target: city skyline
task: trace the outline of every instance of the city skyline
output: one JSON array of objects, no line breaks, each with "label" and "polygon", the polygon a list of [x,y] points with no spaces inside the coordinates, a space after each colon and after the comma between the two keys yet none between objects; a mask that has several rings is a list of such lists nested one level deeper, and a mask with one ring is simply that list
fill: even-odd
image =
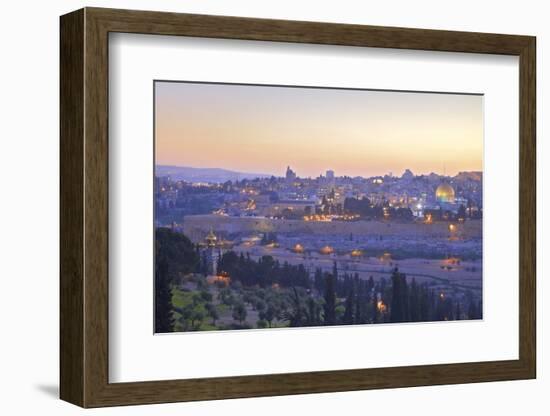
[{"label": "city skyline", "polygon": [[155,82],[155,136],[156,165],[181,166],[199,168],[221,168],[239,172],[283,176],[288,165],[301,177],[317,177],[325,174],[326,170],[334,170],[337,176],[358,176],[367,177],[391,174],[399,176],[408,168],[416,175],[434,173],[453,176],[462,171],[482,171],[483,139],[483,97],[479,95],[467,95],[430,93],[259,86],[232,84],[205,84],[174,82]]},{"label": "city skyline", "polygon": [[453,177],[463,172],[472,173],[482,173],[482,170],[470,170],[458,171],[454,174],[450,174],[443,169],[443,171],[434,171],[427,173],[417,173],[408,168],[400,172],[392,171],[368,176],[360,175],[352,176],[341,174],[333,169],[329,168],[322,170],[316,175],[302,175],[291,166],[287,164],[280,171],[274,172],[253,172],[241,170],[237,171],[223,167],[217,166],[206,166],[202,167],[194,166],[187,166],[156,164],[156,169],[163,167],[202,169],[218,169],[226,171],[230,171],[237,174],[250,175],[246,177],[253,179],[252,175],[262,175],[262,177],[266,177],[285,178],[285,173],[287,168],[291,168],[296,174],[299,179],[314,179],[326,176],[327,171],[332,171],[335,178],[350,177],[359,177],[365,179],[377,177],[383,177],[390,174],[394,177],[401,177],[407,170],[411,171],[414,176],[429,176],[431,173],[442,177]]}]

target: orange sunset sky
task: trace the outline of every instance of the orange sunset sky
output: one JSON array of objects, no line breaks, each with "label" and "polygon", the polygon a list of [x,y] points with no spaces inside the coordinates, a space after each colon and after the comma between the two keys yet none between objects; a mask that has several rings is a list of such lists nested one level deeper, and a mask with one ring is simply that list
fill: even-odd
[{"label": "orange sunset sky", "polygon": [[482,170],[483,146],[483,96],[471,95],[284,87],[256,86],[229,84],[208,84],[156,81],[155,86],[155,144],[156,164],[230,169],[235,171],[271,174],[283,177],[288,164],[302,177],[315,177],[332,168],[338,176],[344,175],[368,177],[392,172],[399,176],[407,167],[416,174],[443,173],[453,175],[460,171]]}]

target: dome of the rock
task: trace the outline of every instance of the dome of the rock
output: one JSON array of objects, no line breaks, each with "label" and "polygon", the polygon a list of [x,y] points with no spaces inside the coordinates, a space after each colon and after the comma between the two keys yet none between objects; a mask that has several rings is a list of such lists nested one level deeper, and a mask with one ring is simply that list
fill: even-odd
[{"label": "dome of the rock", "polygon": [[436,196],[436,200],[441,203],[454,203],[455,199],[455,192],[452,186],[448,183],[444,182],[437,187],[435,195]]}]

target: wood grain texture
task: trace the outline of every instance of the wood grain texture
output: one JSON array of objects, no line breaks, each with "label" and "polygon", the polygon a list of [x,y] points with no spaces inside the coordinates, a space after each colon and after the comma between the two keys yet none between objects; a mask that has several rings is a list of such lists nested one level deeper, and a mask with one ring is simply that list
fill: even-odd
[{"label": "wood grain texture", "polygon": [[84,231],[83,224],[84,212],[83,208],[84,188],[83,178],[84,166],[83,150],[84,116],[84,12],[80,10],[61,19],[60,26],[60,155],[60,398],[79,405],[84,405],[83,379],[85,372],[83,359],[84,337],[84,321],[83,308],[84,300],[83,279]]},{"label": "wood grain texture", "polygon": [[520,203],[519,211],[520,217],[519,232],[520,244],[519,273],[520,283],[519,299],[520,309],[519,326],[520,344],[520,359],[528,369],[532,378],[536,378],[536,41],[534,37],[523,50],[520,55],[520,101],[519,105],[520,127],[519,133],[520,137],[519,149],[520,157],[520,179],[519,183]]},{"label": "wood grain texture", "polygon": [[[106,9],[86,8],[61,17],[61,398],[81,406],[90,407],[341,391],[535,378],[536,373],[535,294],[535,234],[536,228],[535,159],[535,37],[351,25]],[[520,338],[519,360],[352,370],[127,383],[108,383],[108,36],[108,32],[118,32],[305,43],[513,55],[520,57],[520,268],[519,272]]]}]

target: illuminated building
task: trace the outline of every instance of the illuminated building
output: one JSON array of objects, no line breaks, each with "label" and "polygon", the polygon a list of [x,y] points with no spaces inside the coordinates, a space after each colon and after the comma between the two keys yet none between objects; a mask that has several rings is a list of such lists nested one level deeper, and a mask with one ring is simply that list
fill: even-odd
[{"label": "illuminated building", "polygon": [[217,248],[219,243],[217,238],[212,229],[210,229],[204,240],[205,249],[203,250],[203,254],[208,274],[212,275],[216,275],[217,271],[217,266],[218,260],[221,255],[221,251]]},{"label": "illuminated building", "polygon": [[453,188],[449,183],[443,182],[437,188],[435,193],[436,199],[438,203],[454,204],[455,200],[455,192]]},{"label": "illuminated building", "polygon": [[206,237],[205,238],[205,242],[207,247],[215,247],[217,243],[217,238],[212,229],[210,229],[210,230]]},{"label": "illuminated building", "polygon": [[285,212],[289,212],[298,215],[306,215],[310,213],[314,212],[315,205],[315,201],[307,200],[280,200],[274,203],[266,203],[259,207],[258,212],[263,215],[268,216],[282,216]]}]

